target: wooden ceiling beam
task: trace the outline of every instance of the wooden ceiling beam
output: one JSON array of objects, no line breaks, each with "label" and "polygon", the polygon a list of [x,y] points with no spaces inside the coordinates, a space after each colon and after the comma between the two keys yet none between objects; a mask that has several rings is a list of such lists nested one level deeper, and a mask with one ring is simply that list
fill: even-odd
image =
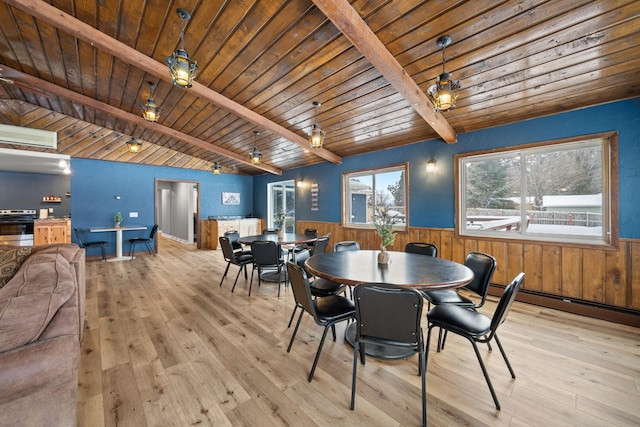
[{"label": "wooden ceiling beam", "polygon": [[248,157],[236,153],[160,124],[147,121],[140,115],[130,113],[110,105],[70,90],[49,82],[11,68],[3,64],[2,66],[8,75],[12,78],[20,81],[26,84],[25,88],[28,90],[32,86],[49,93],[106,113],[148,129],[152,131],[162,133],[170,137],[181,140],[188,144],[235,160],[242,163],[276,175],[282,175],[282,170],[273,166],[262,163],[256,164],[251,163]]},{"label": "wooden ceiling beam", "polygon": [[435,111],[434,105],[420,88],[360,16],[353,8],[347,0],[311,0],[320,10],[356,48],[411,105],[446,143],[455,143],[457,139],[456,132],[441,113]]},{"label": "wooden ceiling beam", "polygon": [[[95,28],[81,21],[41,0],[1,0],[6,3],[33,16],[90,44],[95,47],[105,51],[131,65],[170,83],[171,81],[167,66],[151,58],[123,43],[101,32]],[[311,149],[307,139],[289,130],[195,81],[189,90],[192,95],[206,100],[226,110],[235,115],[298,145],[316,155],[335,164],[341,164],[343,158],[323,148]]]}]

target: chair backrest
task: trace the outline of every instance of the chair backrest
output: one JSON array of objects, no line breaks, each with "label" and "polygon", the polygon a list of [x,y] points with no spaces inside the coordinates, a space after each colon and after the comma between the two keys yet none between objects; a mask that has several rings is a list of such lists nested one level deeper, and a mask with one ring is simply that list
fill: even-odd
[{"label": "chair backrest", "polygon": [[229,238],[225,236],[220,236],[219,239],[220,246],[222,250],[224,258],[227,262],[231,262],[235,263],[236,261],[235,253],[232,246],[231,242]]},{"label": "chair backrest", "polygon": [[305,264],[306,260],[310,258],[311,254],[311,252],[308,248],[303,250],[295,253],[295,263],[302,268],[305,272],[307,276],[307,278],[311,275],[307,270]]},{"label": "chair backrest", "polygon": [[157,232],[159,226],[157,225],[159,224],[154,224],[151,229],[151,231],[149,235],[149,240],[153,240]]},{"label": "chair backrest", "polygon": [[365,283],[355,287],[353,294],[356,310],[357,337],[367,340],[376,340],[395,345],[409,344],[414,345],[422,340],[421,321],[423,305],[423,297],[417,290],[384,283]]},{"label": "chair backrest", "polygon": [[313,303],[309,284],[305,271],[298,265],[288,261],[286,266],[287,272],[291,285],[296,303],[301,306],[304,310],[308,312],[316,319],[315,307]]},{"label": "chair backrest", "polygon": [[251,244],[251,252],[252,250],[254,264],[262,266],[271,266],[280,264],[280,248],[275,242],[271,241],[253,241]]},{"label": "chair backrest", "polygon": [[432,244],[419,242],[411,242],[406,244],[405,248],[405,252],[409,253],[420,254],[429,256],[433,257],[437,257],[438,251],[437,246]]},{"label": "chair backrest", "polygon": [[324,236],[319,238],[315,241],[311,255],[313,255],[317,253],[325,253],[329,243],[329,236]]},{"label": "chair backrest", "polygon": [[476,308],[482,307],[486,300],[491,281],[497,265],[496,259],[491,255],[481,252],[469,252],[465,260],[465,265],[473,271],[474,275],[473,280],[468,284],[464,288],[476,294],[481,297],[481,301],[476,306]]},{"label": "chair backrest", "polygon": [[224,233],[224,236],[228,238],[230,241],[233,249],[235,250],[242,249],[241,245],[238,241],[240,237],[238,231],[236,230],[229,230]]},{"label": "chair backrest", "polygon": [[338,242],[334,244],[334,251],[337,252],[343,251],[358,250],[360,249],[358,242],[354,241],[341,241],[343,242]]},{"label": "chair backrest", "polygon": [[304,232],[305,236],[312,237],[317,237],[318,235],[317,229],[310,229],[308,228],[304,230]]},{"label": "chair backrest", "polygon": [[78,229],[76,228],[74,228],[74,232],[78,241],[80,247],[83,247],[84,245],[84,243],[81,237],[81,235]]},{"label": "chair backrest", "polygon": [[505,321],[509,311],[515,299],[516,295],[523,283],[526,274],[522,272],[515,277],[509,285],[505,288],[492,318],[491,325],[491,333],[489,339],[494,335],[498,327]]},{"label": "chair backrest", "polygon": [[268,234],[278,234],[278,230],[276,229],[265,228],[262,232],[263,235]]}]

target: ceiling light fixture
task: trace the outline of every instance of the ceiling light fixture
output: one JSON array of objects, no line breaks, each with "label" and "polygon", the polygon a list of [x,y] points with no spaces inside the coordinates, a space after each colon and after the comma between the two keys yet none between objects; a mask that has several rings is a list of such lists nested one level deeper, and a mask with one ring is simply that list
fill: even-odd
[{"label": "ceiling light fixture", "polygon": [[180,48],[174,51],[173,55],[166,58],[166,64],[168,65],[171,79],[173,84],[177,86],[188,88],[192,87],[192,80],[195,78],[197,70],[197,61],[191,61],[188,54],[184,49],[184,36],[185,24],[191,17],[189,13],[184,9],[180,8],[177,9],[177,13],[181,20]]},{"label": "ceiling light fixture", "polygon": [[128,149],[130,153],[138,153],[141,151],[142,143],[134,136],[126,142]]},{"label": "ceiling light fixture", "polygon": [[446,35],[441,37],[437,40],[437,44],[442,48],[443,64],[443,71],[437,78],[436,83],[428,88],[428,94],[434,105],[436,111],[441,112],[449,111],[455,108],[455,103],[457,96],[457,90],[461,88],[462,84],[459,80],[452,80],[450,73],[446,72],[445,68],[446,62],[445,50],[452,40],[450,36]]},{"label": "ceiling light fixture", "polygon": [[212,166],[212,168],[211,168],[214,175],[219,175],[221,171],[221,170],[220,166],[218,162],[215,162]]},{"label": "ceiling light fixture", "polygon": [[254,137],[255,145],[252,153],[249,154],[250,159],[251,163],[256,164],[260,163],[262,156],[257,146],[257,137],[260,133],[258,131],[254,131]]},{"label": "ceiling light fixture", "polygon": [[161,108],[157,106],[153,98],[153,94],[155,89],[157,85],[152,82],[148,82],[150,87],[150,91],[149,96],[145,104],[141,107],[143,114],[142,114],[144,119],[150,122],[157,122],[160,112]]},{"label": "ceiling light fixture", "polygon": [[313,104],[315,110],[314,117],[314,123],[311,130],[309,134],[309,141],[312,148],[321,148],[323,144],[326,132],[322,130],[317,122],[317,108],[321,106],[321,103],[317,101],[314,101]]}]

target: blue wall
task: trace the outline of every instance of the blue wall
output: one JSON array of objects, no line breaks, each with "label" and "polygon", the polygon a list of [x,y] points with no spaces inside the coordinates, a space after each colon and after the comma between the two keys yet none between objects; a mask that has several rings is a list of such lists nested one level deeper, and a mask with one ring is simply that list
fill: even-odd
[{"label": "blue wall", "polygon": [[[199,217],[205,220],[208,216],[231,215],[246,215],[253,212],[253,177],[227,174],[214,175],[210,172],[102,161],[71,158],[71,204],[72,224],[74,228],[85,229],[98,226],[113,226],[113,214],[119,211],[124,215],[123,224],[142,225],[152,225],[154,221],[155,195],[155,179],[200,182],[200,208]],[[221,191],[230,192],[239,192],[241,196],[241,204],[232,206],[221,204]],[[100,233],[100,239],[111,239],[109,249],[115,253],[115,233]],[[128,232],[126,238],[147,234],[148,232]],[[127,218],[130,211],[138,212],[138,218]],[[120,200],[116,200],[115,195],[120,195]],[[128,250],[126,243],[123,250]]]},{"label": "blue wall", "polygon": [[[459,134],[457,143],[448,145],[440,140],[432,140],[401,147],[343,159],[342,166],[326,162],[283,172],[283,176],[261,175],[254,178],[254,208],[257,215],[263,218],[267,216],[266,183],[289,179],[304,180],[307,186],[296,189],[296,220],[341,222],[341,172],[406,162],[410,164],[410,183],[409,218],[411,226],[454,228],[454,189],[453,154],[511,146],[615,130],[619,131],[619,200],[620,238],[640,238],[640,98],[636,98],[571,112],[478,131]],[[315,179],[319,184],[319,211],[310,211],[309,185]],[[426,174],[425,165],[430,158],[437,160],[437,169],[435,173]]]}]

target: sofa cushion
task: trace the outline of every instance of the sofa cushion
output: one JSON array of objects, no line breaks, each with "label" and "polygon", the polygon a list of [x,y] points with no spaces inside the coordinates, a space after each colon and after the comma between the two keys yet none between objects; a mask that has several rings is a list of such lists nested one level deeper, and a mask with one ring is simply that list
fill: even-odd
[{"label": "sofa cushion", "polygon": [[31,253],[31,247],[22,247],[9,250],[0,250],[0,289],[10,280],[11,280],[24,261]]},{"label": "sofa cushion", "polygon": [[28,343],[38,339],[60,307],[72,296],[75,288],[75,272],[63,257],[46,254],[31,256],[14,277],[0,291],[0,352],[6,351]]}]

